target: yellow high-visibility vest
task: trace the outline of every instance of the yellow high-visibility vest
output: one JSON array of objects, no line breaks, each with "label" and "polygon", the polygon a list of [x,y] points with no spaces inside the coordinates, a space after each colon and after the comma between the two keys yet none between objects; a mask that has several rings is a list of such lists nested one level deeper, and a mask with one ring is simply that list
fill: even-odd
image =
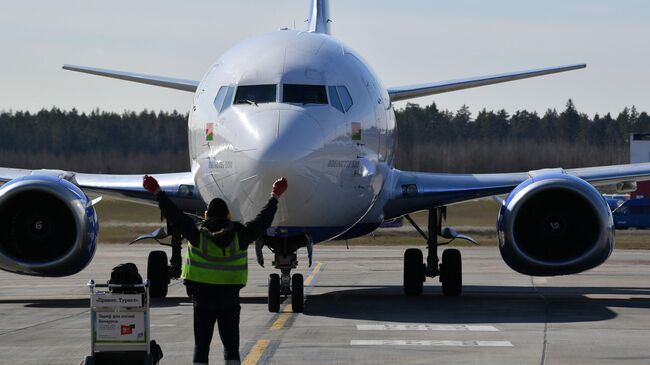
[{"label": "yellow high-visibility vest", "polygon": [[235,233],[233,240],[225,249],[216,245],[205,232],[200,232],[200,247],[197,248],[190,244],[186,254],[186,259],[182,269],[181,277],[191,281],[210,284],[237,284],[246,285],[248,276],[248,259],[247,252],[240,250],[238,235]]}]

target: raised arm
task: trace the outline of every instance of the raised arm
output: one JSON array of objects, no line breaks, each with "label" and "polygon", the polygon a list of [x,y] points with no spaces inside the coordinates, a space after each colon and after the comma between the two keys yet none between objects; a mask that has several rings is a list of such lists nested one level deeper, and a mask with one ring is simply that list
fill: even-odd
[{"label": "raised arm", "polygon": [[199,232],[193,220],[182,212],[169,198],[160,188],[155,178],[145,175],[143,178],[143,187],[150,192],[154,194],[159,204],[159,207],[171,226],[178,230],[192,245],[197,247],[200,245]]},{"label": "raised arm", "polygon": [[288,183],[285,177],[275,181],[273,185],[271,197],[265,206],[257,216],[252,220],[246,223],[240,230],[239,234],[240,246],[243,250],[249,244],[261,236],[271,225],[274,217],[277,210],[278,198],[285,192],[288,187]]}]

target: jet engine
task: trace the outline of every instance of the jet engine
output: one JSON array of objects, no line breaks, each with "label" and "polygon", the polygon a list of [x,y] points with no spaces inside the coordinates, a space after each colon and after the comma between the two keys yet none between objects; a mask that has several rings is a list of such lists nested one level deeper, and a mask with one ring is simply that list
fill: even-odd
[{"label": "jet engine", "polygon": [[99,226],[95,210],[90,199],[75,185],[67,180],[51,176],[30,175],[12,180],[0,188],[0,269],[21,274],[58,277],[72,275],[86,267],[94,255]]},{"label": "jet engine", "polygon": [[568,275],[581,272],[595,267],[601,264],[609,257],[614,247],[614,228],[612,214],[602,195],[591,185],[582,179],[562,173],[547,173],[532,178],[522,183],[510,193],[504,201],[499,214],[497,224],[500,252],[505,262],[514,270],[525,275],[542,276]]}]

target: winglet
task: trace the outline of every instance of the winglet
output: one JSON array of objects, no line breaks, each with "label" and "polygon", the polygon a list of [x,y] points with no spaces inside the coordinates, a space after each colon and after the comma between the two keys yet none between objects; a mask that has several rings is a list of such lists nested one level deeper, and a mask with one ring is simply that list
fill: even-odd
[{"label": "winglet", "polygon": [[331,20],[329,17],[329,0],[311,0],[310,13],[308,20],[309,28],[308,32],[317,33],[330,34],[330,24]]}]

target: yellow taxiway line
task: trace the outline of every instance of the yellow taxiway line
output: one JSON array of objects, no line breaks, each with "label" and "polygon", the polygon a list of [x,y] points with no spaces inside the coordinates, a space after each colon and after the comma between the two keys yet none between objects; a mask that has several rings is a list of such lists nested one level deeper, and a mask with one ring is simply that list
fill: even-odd
[{"label": "yellow taxiway line", "polygon": [[316,266],[310,275],[306,278],[304,282],[304,286],[309,286],[312,282],[313,281],[316,274],[320,271],[322,264],[321,262],[318,262]]},{"label": "yellow taxiway line", "polygon": [[[256,342],[242,363],[242,365],[256,365],[262,357],[270,343],[270,339],[261,339],[256,341]],[[281,330],[290,318],[293,313],[291,304],[289,304],[284,307],[282,312],[270,327],[271,331]],[[312,283],[315,277],[320,271],[322,266],[322,262],[318,262],[310,274],[304,281],[303,285],[308,286]]]},{"label": "yellow taxiway line", "polygon": [[[281,330],[289,319],[293,313],[291,304],[284,307],[283,313],[279,315],[275,322],[272,324],[270,329],[273,331]],[[323,263],[318,262],[315,267],[307,278],[305,279],[303,284],[305,287],[310,285],[313,281],[315,277],[321,269]]]},{"label": "yellow taxiway line", "polygon": [[242,365],[256,365],[261,358],[269,344],[271,340],[265,339],[259,339],[255,344],[251,350],[242,363]]},{"label": "yellow taxiway line", "polygon": [[276,320],[272,325],[270,329],[273,331],[276,331],[282,329],[290,317],[292,313],[292,308],[291,304],[288,304],[284,309],[282,314],[280,314]]}]

